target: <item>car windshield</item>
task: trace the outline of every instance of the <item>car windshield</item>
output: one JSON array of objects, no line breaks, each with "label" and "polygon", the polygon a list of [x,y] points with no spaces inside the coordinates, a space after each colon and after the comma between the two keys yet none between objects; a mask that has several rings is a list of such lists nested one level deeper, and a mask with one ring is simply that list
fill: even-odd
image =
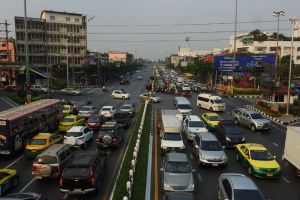
[{"label": "car windshield", "polygon": [[64,134],[68,137],[79,137],[83,135],[83,133],[81,132],[66,132],[66,134]]},{"label": "car windshield", "polygon": [[221,118],[218,116],[210,116],[208,117],[209,121],[221,121]]},{"label": "car windshield", "polygon": [[241,135],[241,133],[239,129],[240,128],[234,127],[225,127],[225,132],[229,135]]},{"label": "car windshield", "polygon": [[261,193],[257,190],[249,190],[238,189],[234,190],[234,195],[235,199],[240,200],[264,200],[264,198]]},{"label": "car windshield", "polygon": [[83,107],[79,110],[82,111],[88,111],[92,110],[92,107],[86,106]]},{"label": "car windshield", "polygon": [[202,141],[201,148],[202,150],[207,151],[221,151],[222,149],[222,147],[218,141]]},{"label": "car windshield", "polygon": [[182,140],[181,135],[178,133],[165,133],[163,139],[165,140],[178,141]]},{"label": "car windshield", "polygon": [[225,103],[221,100],[213,100],[215,104],[220,104]]},{"label": "car windshield", "polygon": [[54,156],[39,155],[39,157],[38,155],[35,161],[35,163],[40,164],[53,164],[57,163],[57,158]]},{"label": "car windshield", "polygon": [[74,118],[64,118],[63,122],[74,122]]},{"label": "car windshield", "polygon": [[99,134],[102,135],[110,135],[114,133],[114,130],[100,129]]},{"label": "car windshield", "polygon": [[65,170],[64,169],[63,176],[70,177],[85,177],[90,176],[91,170],[90,172],[90,168],[86,167],[75,167],[69,166],[71,167],[67,167]]},{"label": "car windshield", "polygon": [[123,119],[127,117],[127,114],[125,113],[115,113],[113,116],[114,119]]},{"label": "car windshield", "polygon": [[274,158],[272,154],[265,150],[253,150],[249,151],[251,152],[251,158],[254,160],[274,160]]},{"label": "car windshield", "polygon": [[257,113],[253,114],[251,114],[251,118],[254,119],[264,119],[264,118],[261,114]]},{"label": "car windshield", "polygon": [[189,163],[187,162],[182,162],[171,161],[167,162],[165,169],[165,172],[174,173],[191,173],[191,167]]},{"label": "car windshield", "polygon": [[101,111],[111,111],[111,108],[102,108]]},{"label": "car windshield", "polygon": [[93,122],[91,123],[96,122],[100,122],[100,116],[93,116],[88,118],[88,122]]},{"label": "car windshield", "polygon": [[205,127],[204,123],[201,121],[190,121],[189,123],[189,127]]},{"label": "car windshield", "polygon": [[155,94],[152,94],[149,96],[154,97],[159,97]]},{"label": "car windshield", "polygon": [[32,139],[29,144],[32,145],[45,145],[47,141],[47,139]]},{"label": "car windshield", "polygon": [[180,109],[191,109],[190,105],[186,104],[181,104],[177,106],[179,110]]},{"label": "car windshield", "polygon": [[130,106],[122,106],[121,110],[122,109],[127,110],[131,110],[133,108]]}]

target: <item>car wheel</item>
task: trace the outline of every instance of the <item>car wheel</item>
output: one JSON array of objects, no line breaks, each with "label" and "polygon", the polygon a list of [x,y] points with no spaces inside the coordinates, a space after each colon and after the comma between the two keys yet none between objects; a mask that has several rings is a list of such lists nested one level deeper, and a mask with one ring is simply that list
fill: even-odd
[{"label": "car wheel", "polygon": [[87,143],[85,141],[85,143],[81,145],[82,150],[83,149],[87,149]]},{"label": "car wheel", "polygon": [[125,100],[125,96],[123,96],[122,99]]},{"label": "car wheel", "polygon": [[210,106],[210,111],[213,112],[213,108],[211,107]]},{"label": "car wheel", "polygon": [[251,127],[251,131],[254,132],[256,131],[256,128],[254,124],[252,124]]},{"label": "car wheel", "polygon": [[19,178],[17,175],[14,179],[12,184],[13,188],[16,188],[19,183]]},{"label": "car wheel", "polygon": [[239,123],[238,119],[236,118],[235,117],[234,121],[237,126]]},{"label": "car wheel", "polygon": [[250,166],[248,169],[248,174],[251,175],[252,173],[252,168]]},{"label": "car wheel", "polygon": [[152,99],[149,101],[152,103],[154,103],[154,100]]}]

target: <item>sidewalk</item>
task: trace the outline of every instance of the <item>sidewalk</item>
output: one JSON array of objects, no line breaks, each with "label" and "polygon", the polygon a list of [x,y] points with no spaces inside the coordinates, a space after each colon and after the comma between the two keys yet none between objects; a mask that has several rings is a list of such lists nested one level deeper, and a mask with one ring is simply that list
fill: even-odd
[{"label": "sidewalk", "polygon": [[292,115],[288,115],[282,114],[281,116],[277,117],[273,117],[269,115],[268,115],[256,108],[254,107],[256,106],[250,105],[246,105],[246,108],[256,111],[260,113],[266,117],[267,118],[277,123],[279,123],[283,125],[288,125],[293,123],[298,122],[300,121],[300,117]]}]

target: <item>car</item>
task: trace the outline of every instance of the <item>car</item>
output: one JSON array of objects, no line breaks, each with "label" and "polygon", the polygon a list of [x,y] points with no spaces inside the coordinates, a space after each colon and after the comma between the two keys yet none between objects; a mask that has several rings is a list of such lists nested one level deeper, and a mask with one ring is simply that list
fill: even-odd
[{"label": "car", "polygon": [[30,91],[38,93],[47,93],[48,92],[48,88],[44,86],[40,85],[30,85]]},{"label": "car", "polygon": [[104,182],[104,177],[106,170],[107,154],[101,152],[95,151],[81,151],[77,152],[73,159],[67,164],[62,173],[59,183],[61,192],[69,194],[85,194],[101,190],[101,187]]},{"label": "car", "polygon": [[223,145],[225,145],[225,147],[235,147],[235,145],[243,143],[247,142],[246,141],[246,140],[239,128],[232,120],[222,120],[219,124],[216,129],[216,136]]},{"label": "car", "polygon": [[121,144],[123,140],[124,136],[124,132],[123,128],[118,125],[117,122],[113,121],[108,121],[104,123],[103,123],[96,137],[96,141],[97,147],[98,149],[102,148],[115,147],[119,147]]},{"label": "car", "polygon": [[95,131],[95,130],[99,130],[100,126],[105,122],[106,118],[102,115],[101,116],[97,114],[92,114],[94,115],[89,116],[85,123],[85,126]]},{"label": "car", "polygon": [[129,80],[125,79],[121,79],[119,82],[120,85],[128,85],[130,83]]},{"label": "car", "polygon": [[62,109],[64,116],[71,115],[73,112],[74,106],[70,105],[64,105],[62,106],[63,110]]},{"label": "car", "polygon": [[208,132],[204,133],[200,133],[196,134],[193,141],[192,150],[199,166],[209,165],[212,166],[226,166],[227,162],[227,157],[220,142],[218,140],[212,133]]},{"label": "car", "polygon": [[250,143],[246,143],[244,144],[240,144],[236,145],[236,160],[241,162],[247,169],[249,175],[252,175],[256,177],[263,178],[279,178],[281,174],[281,168],[277,161],[276,162],[276,157],[271,154],[264,146],[260,144]]},{"label": "car", "polygon": [[41,195],[41,194],[29,192],[25,192],[27,193],[15,193],[4,196],[6,197],[0,198],[0,200],[47,200],[47,198]]},{"label": "car", "polygon": [[59,127],[59,131],[63,132],[67,131],[74,126],[82,126],[84,123],[84,118],[80,117],[76,115],[69,115],[65,117],[64,118],[62,122],[60,122]]},{"label": "car", "polygon": [[99,115],[103,116],[107,118],[112,118],[113,114],[118,110],[113,106],[104,106],[100,109],[99,114]]},{"label": "car", "polygon": [[161,98],[154,93],[149,92],[147,93],[142,93],[139,97],[141,101],[145,101],[148,100],[152,103],[157,103],[161,102]]},{"label": "car", "polygon": [[93,131],[90,129],[84,126],[73,126],[72,128],[68,130],[64,136],[64,142],[65,144],[69,144],[75,146],[80,146],[80,147],[85,149],[87,146],[88,142],[91,142],[93,139]]},{"label": "car", "polygon": [[173,153],[167,153],[164,158],[161,170],[162,174],[162,183],[163,191],[166,192],[175,192],[179,191],[184,192],[193,192],[194,190],[194,181],[193,174],[194,170],[193,170],[186,154],[184,153],[177,153],[171,152]]},{"label": "car", "polygon": [[39,133],[31,139],[27,145],[26,145],[24,153],[24,156],[30,158],[34,158],[39,154],[52,145],[56,143],[60,143],[63,141],[63,137],[62,135],[47,133]]},{"label": "car", "polygon": [[218,179],[218,184],[217,188],[218,192],[218,199],[221,200],[226,200],[230,199],[239,200],[265,200],[261,192],[253,181],[248,177],[242,174],[232,173],[222,173]]},{"label": "car", "polygon": [[120,111],[127,112],[128,112],[131,117],[133,117],[135,114],[135,108],[133,104],[124,104],[120,107]]},{"label": "car", "polygon": [[240,124],[250,128],[251,130],[251,131],[255,132],[257,130],[263,130],[268,131],[270,128],[270,120],[269,120],[264,117],[259,113],[248,109],[241,108],[237,108],[233,110],[232,110],[231,114],[232,114],[233,119],[236,124]]},{"label": "car", "polygon": [[183,131],[185,134],[188,141],[193,141],[194,137],[196,133],[205,132],[207,132],[208,131],[203,121],[196,115],[188,115],[185,119],[183,123]]},{"label": "car", "polygon": [[137,80],[142,80],[142,76],[137,76]]},{"label": "car", "polygon": [[0,197],[7,193],[10,189],[11,190],[16,187],[19,183],[19,176],[16,170],[12,169],[0,169]]},{"label": "car", "polygon": [[4,90],[7,92],[16,92],[20,91],[21,87],[17,85],[6,85],[5,87],[4,85]]},{"label": "car", "polygon": [[61,94],[68,95],[77,95],[78,96],[82,94],[80,90],[72,88],[63,88],[65,89],[61,89],[60,92]]},{"label": "car", "polygon": [[78,116],[83,117],[89,117],[90,115],[98,113],[98,109],[94,106],[85,106],[81,107],[78,113]]},{"label": "car", "polygon": [[163,200],[196,200],[193,194],[188,192],[166,192],[163,198]]},{"label": "car", "polygon": [[185,91],[190,91],[191,89],[189,85],[190,84],[183,84],[182,86],[182,90]]},{"label": "car", "polygon": [[113,116],[112,120],[117,122],[118,125],[125,128],[128,128],[130,124],[131,120],[130,114],[128,112],[118,111],[114,113]]},{"label": "car", "polygon": [[111,96],[113,97],[111,98],[118,99],[125,99],[123,100],[128,99],[130,98],[130,94],[125,92],[121,90],[115,90],[113,91]]},{"label": "car", "polygon": [[202,119],[206,125],[209,131],[215,131],[215,130],[218,126],[219,122],[223,119],[217,114],[212,112],[210,113],[206,113],[202,114],[201,119],[202,117]]}]

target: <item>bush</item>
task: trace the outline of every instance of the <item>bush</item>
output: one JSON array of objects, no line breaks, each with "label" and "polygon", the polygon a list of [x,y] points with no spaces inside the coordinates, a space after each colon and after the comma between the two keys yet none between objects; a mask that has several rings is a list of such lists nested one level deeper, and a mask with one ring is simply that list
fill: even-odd
[{"label": "bush", "polygon": [[238,95],[259,95],[262,93],[255,88],[233,88],[233,94]]},{"label": "bush", "polygon": [[[21,104],[25,104],[26,100],[27,100],[27,96],[25,95],[26,96],[21,95],[23,96],[16,95],[12,95],[8,97],[10,98],[10,99],[15,102],[21,105]],[[44,97],[36,95],[32,95],[31,98],[32,102],[35,101],[39,100],[44,98]]]},{"label": "bush", "polygon": [[66,84],[64,80],[60,79],[55,79],[52,84],[51,89],[54,90],[59,90],[65,88],[67,84]]},{"label": "bush", "polygon": [[281,115],[280,112],[273,111],[271,108],[258,105],[257,103],[255,106],[255,107],[266,114],[271,116],[274,117],[279,117]]}]

